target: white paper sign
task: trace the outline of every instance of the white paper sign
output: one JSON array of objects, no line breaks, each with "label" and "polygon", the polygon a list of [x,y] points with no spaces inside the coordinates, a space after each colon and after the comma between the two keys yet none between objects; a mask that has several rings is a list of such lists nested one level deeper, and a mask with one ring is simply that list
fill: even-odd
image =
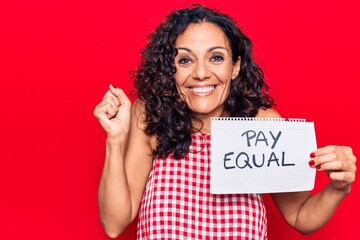
[{"label": "white paper sign", "polygon": [[211,158],[210,191],[214,194],[247,193],[268,193],[283,192],[306,191],[313,189],[315,180],[316,170],[308,165],[310,159],[309,154],[316,149],[316,140],[314,126],[314,122],[307,122],[301,119],[291,119],[287,120],[283,119],[249,118],[212,118],[211,123]]}]

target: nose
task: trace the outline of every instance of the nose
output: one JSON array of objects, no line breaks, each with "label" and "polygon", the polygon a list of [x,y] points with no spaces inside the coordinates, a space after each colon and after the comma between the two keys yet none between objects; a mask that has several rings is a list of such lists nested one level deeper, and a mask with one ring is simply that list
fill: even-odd
[{"label": "nose", "polygon": [[193,79],[204,80],[210,77],[211,76],[211,72],[208,68],[208,67],[204,61],[198,61],[196,64],[192,74]]}]

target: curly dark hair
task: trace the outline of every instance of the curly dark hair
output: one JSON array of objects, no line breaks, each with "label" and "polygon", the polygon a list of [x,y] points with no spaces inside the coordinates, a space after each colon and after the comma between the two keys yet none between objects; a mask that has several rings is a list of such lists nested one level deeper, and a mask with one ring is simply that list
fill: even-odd
[{"label": "curly dark hair", "polygon": [[208,22],[217,25],[225,34],[229,40],[232,52],[232,59],[234,63],[241,57],[241,63],[239,75],[231,83],[229,95],[224,105],[224,111],[232,117],[254,117],[257,113],[259,108],[270,108],[274,103],[268,93],[269,86],[265,83],[263,72],[252,58],[252,44],[249,38],[245,36],[231,17],[216,10],[196,4],[184,9],[171,12],[149,37],[149,41],[146,47],[141,51],[142,57],[137,70],[133,72],[134,84],[138,98],[145,103],[145,119],[146,125],[145,134],[157,136],[157,147],[152,154],[164,157],[173,154],[176,159],[184,157],[188,153],[191,142],[192,122],[193,118],[192,113],[178,91],[175,82],[174,75],[176,71],[174,60],[177,53],[175,42],[177,38],[190,24]]}]

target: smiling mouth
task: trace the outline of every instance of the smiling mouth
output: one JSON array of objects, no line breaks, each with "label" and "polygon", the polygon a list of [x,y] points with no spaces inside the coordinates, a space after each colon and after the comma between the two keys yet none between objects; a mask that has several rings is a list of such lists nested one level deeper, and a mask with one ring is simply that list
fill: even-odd
[{"label": "smiling mouth", "polygon": [[192,91],[194,93],[202,94],[206,94],[212,92],[215,88],[215,86],[208,86],[206,87],[195,87],[189,88],[191,92]]}]

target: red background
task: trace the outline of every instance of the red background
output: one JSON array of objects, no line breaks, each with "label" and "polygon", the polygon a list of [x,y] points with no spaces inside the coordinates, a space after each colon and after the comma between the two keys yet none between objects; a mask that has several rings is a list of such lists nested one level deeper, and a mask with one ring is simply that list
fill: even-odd
[{"label": "red background", "polygon": [[[1,188],[0,209],[0,239],[107,239],[99,222],[97,203],[97,189],[104,158],[105,135],[92,114],[94,107],[101,99],[110,83],[123,88],[128,92],[133,88],[127,71],[135,69],[139,56],[139,50],[145,45],[147,36],[167,13],[174,8],[186,6],[193,1],[126,1],[126,5],[118,1],[32,0],[34,1],[14,0],[0,2],[0,49],[1,151],[0,184]],[[284,117],[306,118],[315,122],[318,146],[333,144],[352,146],[356,155],[360,152],[358,140],[359,130],[356,112],[358,111],[360,38],[359,23],[360,2],[356,0],[328,1],[304,0],[300,3],[288,1],[200,1],[232,15],[254,42],[255,56],[262,67],[278,106],[276,107]],[[355,239],[359,226],[359,186],[358,181],[349,196],[344,200],[331,220],[324,228],[306,239]],[[267,197],[270,239],[303,239],[303,237],[285,224],[270,199]],[[327,174],[318,174],[315,192],[327,183]],[[133,239],[136,231],[134,223],[119,239]]]}]

